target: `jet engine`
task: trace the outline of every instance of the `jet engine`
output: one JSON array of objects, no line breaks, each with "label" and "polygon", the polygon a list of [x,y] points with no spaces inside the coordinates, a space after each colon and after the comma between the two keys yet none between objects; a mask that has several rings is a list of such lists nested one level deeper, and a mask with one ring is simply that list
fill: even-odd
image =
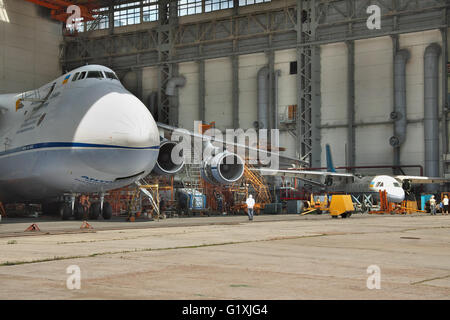
[{"label": "jet engine", "polygon": [[174,163],[172,159],[172,153],[174,149],[177,145],[177,143],[170,141],[166,140],[161,142],[160,147],[158,158],[155,166],[152,172],[158,175],[172,175],[177,173],[181,171],[184,166],[184,161],[180,164]]},{"label": "jet engine", "polygon": [[412,185],[410,180],[403,180],[402,185],[403,190],[408,193],[411,191],[412,187]]},{"label": "jet engine", "polygon": [[212,184],[224,184],[224,185],[233,183],[239,180],[243,176],[244,172],[244,162],[241,157],[236,154],[226,151],[210,157],[203,162],[201,171],[201,175],[203,179]]}]

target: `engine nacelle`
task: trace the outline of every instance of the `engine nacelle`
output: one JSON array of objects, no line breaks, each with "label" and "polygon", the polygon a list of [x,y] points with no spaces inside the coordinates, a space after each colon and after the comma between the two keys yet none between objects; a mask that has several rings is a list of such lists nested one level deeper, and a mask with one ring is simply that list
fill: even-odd
[{"label": "engine nacelle", "polygon": [[203,179],[212,184],[220,184],[225,185],[233,183],[239,180],[243,176],[244,172],[244,162],[241,157],[236,154],[225,151],[207,159],[203,162],[202,166],[201,175]]},{"label": "engine nacelle", "polygon": [[177,143],[170,141],[166,140],[166,141],[161,142],[160,147],[158,158],[155,166],[152,172],[158,175],[172,175],[177,173],[181,171],[184,166],[184,161],[180,164],[175,164],[172,160],[172,153]]}]

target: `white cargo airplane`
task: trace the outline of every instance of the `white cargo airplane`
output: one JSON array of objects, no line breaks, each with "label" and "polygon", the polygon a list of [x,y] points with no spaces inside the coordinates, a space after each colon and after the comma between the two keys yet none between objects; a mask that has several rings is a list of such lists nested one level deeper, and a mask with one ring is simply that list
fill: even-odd
[{"label": "white cargo airplane", "polygon": [[[153,171],[158,174],[174,174],[180,171],[184,164],[173,164],[170,156],[175,143],[160,138],[158,127],[151,114],[143,103],[123,87],[116,75],[111,69],[98,65],[89,65],[78,68],[35,90],[17,94],[0,94],[0,201],[7,202],[43,203],[46,210],[57,211],[65,220],[73,216],[80,217],[80,206],[75,197],[80,194],[99,193],[101,201],[90,206],[90,217],[97,218],[101,213],[105,219],[111,218],[111,207],[107,202],[103,203],[103,195],[106,191],[132,184]],[[236,175],[230,177],[229,182],[233,182],[242,176],[243,166]],[[47,204],[57,204],[56,208]]]}]

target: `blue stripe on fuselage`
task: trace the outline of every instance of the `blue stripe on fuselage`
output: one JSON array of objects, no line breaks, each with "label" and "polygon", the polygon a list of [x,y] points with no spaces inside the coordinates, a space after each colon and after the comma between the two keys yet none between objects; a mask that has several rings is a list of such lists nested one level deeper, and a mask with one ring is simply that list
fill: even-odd
[{"label": "blue stripe on fuselage", "polygon": [[27,151],[31,150],[53,148],[86,148],[117,149],[143,150],[148,150],[153,149],[157,150],[161,147],[159,145],[155,146],[147,147],[133,147],[112,145],[96,144],[83,143],[69,142],[48,142],[44,143],[40,143],[28,145],[1,152],[0,153],[0,157],[3,156],[15,153]]}]

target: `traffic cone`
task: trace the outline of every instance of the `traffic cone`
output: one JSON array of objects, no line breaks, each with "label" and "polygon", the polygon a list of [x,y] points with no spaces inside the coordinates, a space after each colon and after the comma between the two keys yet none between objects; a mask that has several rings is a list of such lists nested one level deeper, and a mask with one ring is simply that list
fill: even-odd
[{"label": "traffic cone", "polygon": [[88,223],[86,222],[88,221],[83,221],[82,225],[81,225],[80,229],[93,229],[93,227]]},{"label": "traffic cone", "polygon": [[37,224],[34,223],[30,225],[24,232],[35,231],[40,231],[40,229]]}]

